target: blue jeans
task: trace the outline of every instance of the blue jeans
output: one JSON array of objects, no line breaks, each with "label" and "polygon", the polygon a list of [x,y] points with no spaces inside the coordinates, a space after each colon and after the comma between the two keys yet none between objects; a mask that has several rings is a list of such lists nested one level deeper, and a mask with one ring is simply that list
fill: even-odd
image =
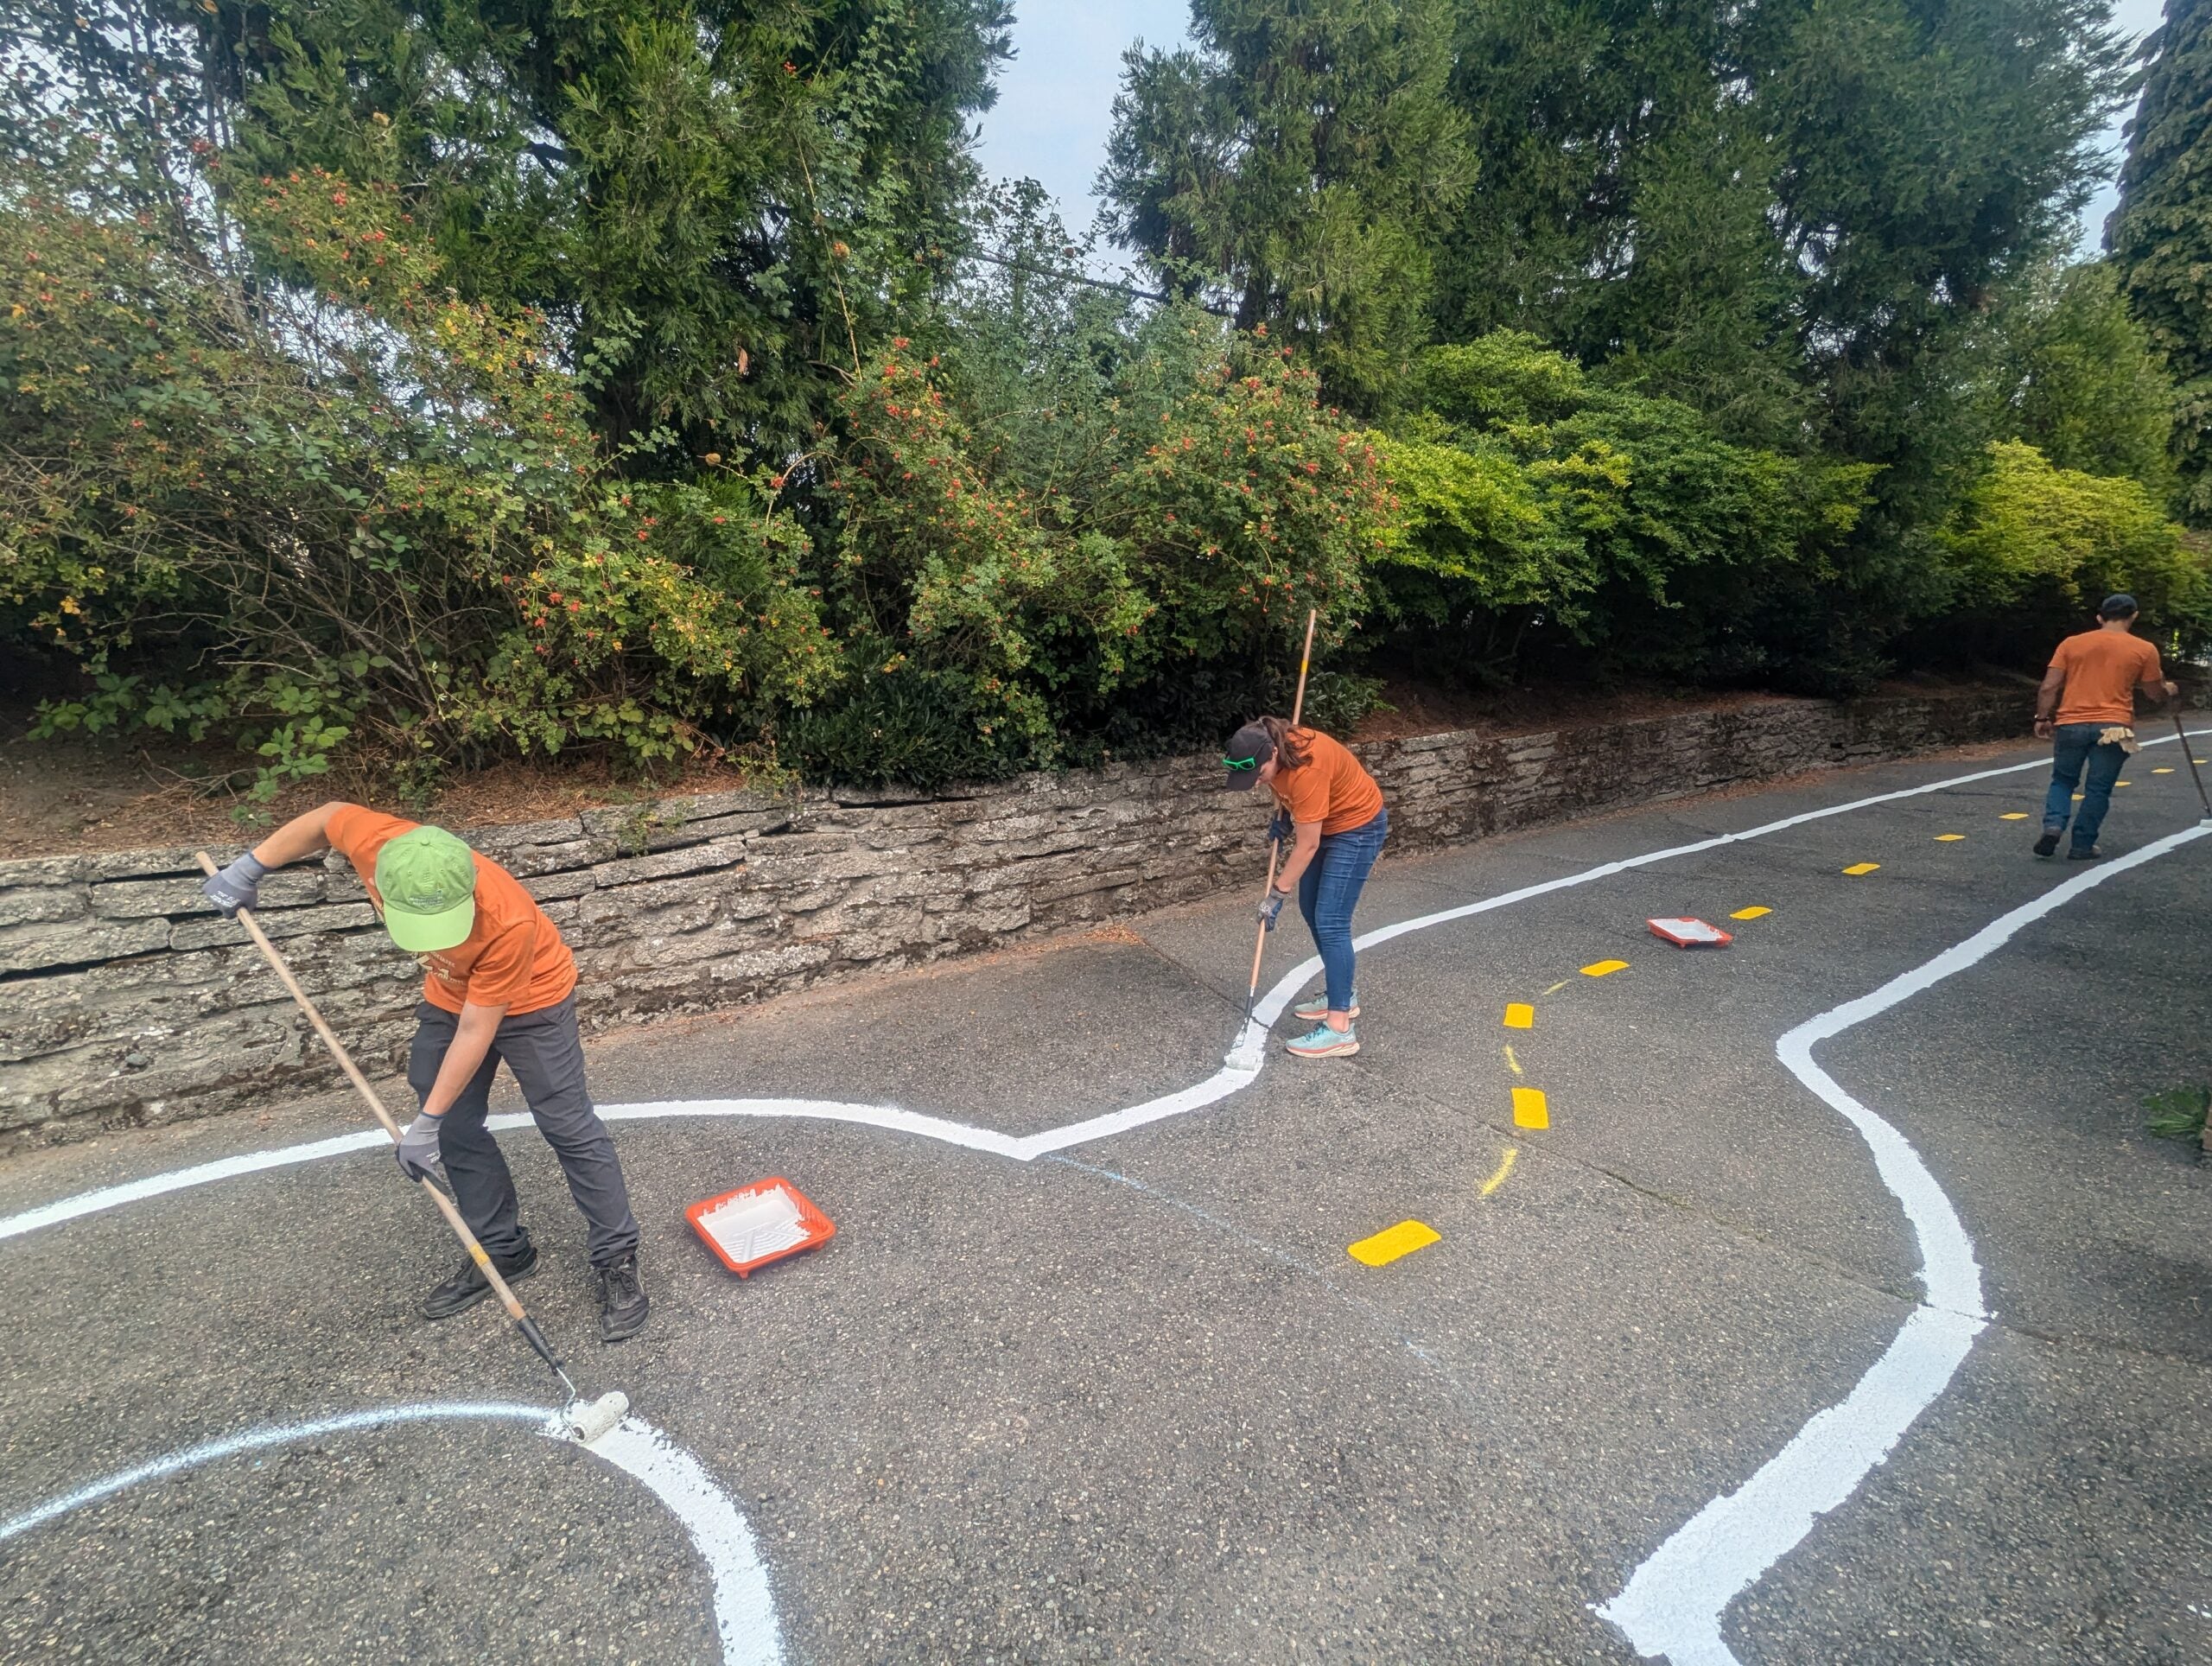
[{"label": "blue jeans", "polygon": [[1389,830],[1387,808],[1360,826],[1335,835],[1323,835],[1316,855],[1300,876],[1299,907],[1311,931],[1325,969],[1327,1003],[1332,1011],[1347,1011],[1352,1002],[1355,958],[1351,930],[1353,912],[1367,876],[1382,850]]},{"label": "blue jeans", "polygon": [[[2109,804],[2112,789],[2125,765],[2127,754],[2118,744],[2097,745],[2097,734],[2112,725],[2100,722],[2060,724],[2054,731],[2054,769],[2044,812],[2044,831],[2057,835],[2067,828],[2069,814],[2073,811],[2072,848],[2085,850],[2094,844]],[[2087,781],[2077,812],[2071,799],[2087,765]]]}]

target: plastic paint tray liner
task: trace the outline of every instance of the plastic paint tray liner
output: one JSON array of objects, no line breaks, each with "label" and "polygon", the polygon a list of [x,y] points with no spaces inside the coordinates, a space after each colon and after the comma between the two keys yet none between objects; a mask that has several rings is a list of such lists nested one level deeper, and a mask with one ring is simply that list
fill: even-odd
[{"label": "plastic paint tray liner", "polygon": [[1732,935],[1701,919],[1690,917],[1670,917],[1648,919],[1647,924],[1652,933],[1664,940],[1683,947],[1726,946],[1732,942]]},{"label": "plastic paint tray liner", "polygon": [[695,1230],[723,1263],[742,1277],[760,1266],[826,1242],[836,1234],[834,1224],[784,1178],[775,1177],[693,1204],[684,1213]]}]

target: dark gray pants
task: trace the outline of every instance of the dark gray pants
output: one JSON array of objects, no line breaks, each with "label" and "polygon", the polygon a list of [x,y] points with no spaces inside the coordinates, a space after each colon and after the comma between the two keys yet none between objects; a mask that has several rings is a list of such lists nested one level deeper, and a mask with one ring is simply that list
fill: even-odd
[{"label": "dark gray pants", "polygon": [[[481,1066],[442,1117],[440,1152],[461,1212],[489,1255],[507,1261],[524,1253],[531,1239],[518,1220],[518,1199],[510,1170],[486,1123],[491,1084],[503,1059],[518,1084],[538,1129],[559,1159],[573,1197],[588,1223],[588,1256],[593,1266],[602,1266],[636,1250],[640,1237],[613,1143],[588,1096],[573,997],[554,1007],[502,1020]],[[418,1007],[418,1029],[410,1048],[407,1079],[419,1098],[428,1096],[458,1027],[458,1017],[425,1002]]]}]

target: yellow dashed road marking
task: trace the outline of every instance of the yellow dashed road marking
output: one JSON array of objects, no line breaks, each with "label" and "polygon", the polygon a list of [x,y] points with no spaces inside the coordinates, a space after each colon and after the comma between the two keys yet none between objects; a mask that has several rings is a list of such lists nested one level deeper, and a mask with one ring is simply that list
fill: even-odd
[{"label": "yellow dashed road marking", "polygon": [[1765,906],[1751,906],[1732,912],[1729,918],[1742,920],[1755,919],[1767,915],[1773,911]]},{"label": "yellow dashed road marking", "polygon": [[1356,1260],[1372,1267],[1380,1267],[1440,1240],[1441,1234],[1420,1221],[1409,1219],[1348,1246],[1348,1253]]},{"label": "yellow dashed road marking", "polygon": [[1500,1167],[1481,1186],[1481,1195],[1487,1197],[1500,1186],[1513,1170],[1517,1155],[1517,1148],[1506,1147]]},{"label": "yellow dashed road marking", "polygon": [[1524,1073],[1516,1057],[1512,1047],[1509,1045],[1503,1048],[1503,1058],[1509,1068],[1515,1075],[1519,1076]]},{"label": "yellow dashed road marking", "polygon": [[1547,1099],[1543,1090],[1516,1086],[1511,1090],[1516,1126],[1526,1129],[1543,1129],[1549,1126]]},{"label": "yellow dashed road marking", "polygon": [[1525,1030],[1533,1027],[1534,1009],[1531,1004],[1522,1002],[1510,1002],[1505,1007],[1503,1020],[1503,1027]]},{"label": "yellow dashed road marking", "polygon": [[1859,876],[1877,871],[1881,864],[1871,862],[1862,862],[1842,868],[1841,872],[1847,875]]},{"label": "yellow dashed road marking", "polygon": [[2010,821],[2029,819],[2029,812],[2005,812],[2000,815],[1999,818]]},{"label": "yellow dashed road marking", "polygon": [[1935,836],[1936,842],[1962,842],[1967,836],[1953,833],[1947,833],[1942,835]]},{"label": "yellow dashed road marking", "polygon": [[2084,794],[2077,792],[2071,795],[2072,802],[2082,802],[2084,798]]},{"label": "yellow dashed road marking", "polygon": [[1581,975],[1591,977],[1602,977],[1621,970],[1626,970],[1629,963],[1624,961],[1617,959],[1606,959],[1593,963],[1580,969]]},{"label": "yellow dashed road marking", "polygon": [[2113,784],[2115,787],[2125,787],[2132,785],[2132,781],[2126,779],[2117,779]]},{"label": "yellow dashed road marking", "polygon": [[2159,766],[2153,769],[2151,773],[2157,774],[2164,774],[2175,773],[2173,766]]}]

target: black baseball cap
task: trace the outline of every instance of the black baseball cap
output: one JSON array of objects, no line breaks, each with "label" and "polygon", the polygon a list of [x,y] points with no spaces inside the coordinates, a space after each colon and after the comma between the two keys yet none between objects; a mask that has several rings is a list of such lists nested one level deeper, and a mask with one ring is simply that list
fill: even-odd
[{"label": "black baseball cap", "polygon": [[2135,597],[2126,593],[2114,593],[2105,599],[2099,610],[2100,618],[2114,619],[2132,616],[2139,611]]},{"label": "black baseball cap", "polygon": [[1238,729],[1230,738],[1222,761],[1227,769],[1223,790],[1247,790],[1257,782],[1259,767],[1274,756],[1275,746],[1264,726],[1249,722]]}]

